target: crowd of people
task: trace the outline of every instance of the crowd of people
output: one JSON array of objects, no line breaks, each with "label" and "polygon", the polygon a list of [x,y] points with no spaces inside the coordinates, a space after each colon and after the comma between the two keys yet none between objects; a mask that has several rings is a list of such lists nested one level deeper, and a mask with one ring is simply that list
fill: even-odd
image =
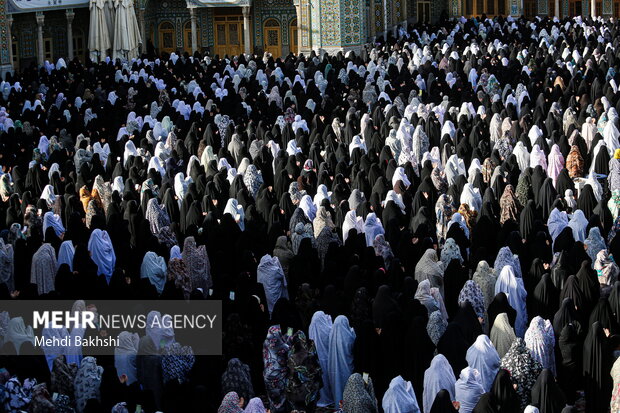
[{"label": "crowd of people", "polygon": [[[222,356],[196,356],[169,330],[107,332],[120,338],[114,356],[92,356],[78,348],[34,348],[33,331],[22,318],[0,313],[0,402],[6,412],[242,412],[447,413],[620,412],[620,270],[614,258],[620,256],[620,24],[612,19],[443,19],[438,24],[401,27],[386,39],[376,39],[358,54],[269,56],[147,55],[130,62],[57,62],[7,75],[0,88],[0,299],[70,299],[75,311],[92,311],[89,300],[223,300]],[[100,329],[45,329],[43,336],[102,336]]]}]

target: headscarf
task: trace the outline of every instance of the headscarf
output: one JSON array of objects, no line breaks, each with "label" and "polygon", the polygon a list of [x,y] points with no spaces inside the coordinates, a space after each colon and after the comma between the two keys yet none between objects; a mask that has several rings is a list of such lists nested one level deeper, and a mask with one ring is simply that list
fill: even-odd
[{"label": "headscarf", "polygon": [[245,230],[245,219],[243,206],[239,204],[238,200],[234,198],[230,198],[227,203],[224,209],[224,214],[230,214],[238,225],[242,232]]},{"label": "headscarf", "polygon": [[25,342],[29,342],[34,346],[35,342],[34,333],[32,326],[26,326],[22,317],[15,317],[11,318],[6,329],[4,340],[4,344],[10,342],[14,345],[17,355],[21,354],[20,353],[20,349],[21,345]]},{"label": "headscarf", "polygon": [[211,268],[209,259],[205,245],[197,246],[194,237],[190,236],[185,239],[182,254],[182,259],[186,266],[188,274],[191,280],[192,286],[192,291],[199,288],[202,289],[203,295],[213,285],[211,275]]},{"label": "headscarf", "polygon": [[363,231],[365,235],[366,243],[367,247],[373,247],[375,238],[380,235],[384,234],[385,232],[381,223],[374,212],[370,213],[366,216],[366,220],[363,225]]},{"label": "headscarf", "polygon": [[162,294],[166,280],[167,267],[164,258],[159,256],[155,252],[149,251],[145,254],[142,263],[140,273],[142,278],[147,278],[156,289],[158,294]]},{"label": "headscarf", "polygon": [[459,246],[453,238],[448,238],[445,243],[441,251],[441,261],[443,264],[443,268],[447,268],[451,261],[454,259],[458,260],[461,265],[463,260]]},{"label": "headscarf", "polygon": [[606,245],[598,227],[592,227],[589,232],[588,236],[585,241],[584,245],[586,249],[586,252],[590,258],[594,267],[595,261],[596,263],[598,253],[602,250],[606,249]]},{"label": "headscarf", "polygon": [[222,394],[227,394],[234,391],[245,400],[249,400],[254,396],[254,392],[250,372],[249,366],[240,361],[238,358],[233,358],[228,361],[227,367],[221,378],[222,388]]},{"label": "headscarf", "polygon": [[478,317],[484,320],[485,316],[485,306],[484,299],[482,291],[478,285],[472,280],[465,281],[465,283],[459,294],[458,301],[459,304],[463,303],[467,301],[471,304]]},{"label": "headscarf", "polygon": [[287,281],[283,270],[277,257],[273,257],[267,254],[266,253],[261,259],[257,269],[257,282],[262,284],[265,291],[269,314],[271,314],[276,303],[281,298],[288,298]]},{"label": "headscarf", "polygon": [[[309,338],[315,342],[319,362],[322,371],[323,385],[320,391],[320,398],[316,406],[323,407],[333,404],[333,398],[330,386],[325,384],[329,383],[328,367],[329,347],[329,339],[333,323],[331,317],[322,311],[318,311],[313,314],[309,328]],[[345,394],[344,396],[346,400],[346,386],[345,389]]]},{"label": "headscarf", "polygon": [[68,265],[71,272],[73,271],[73,262],[75,251],[73,244],[73,242],[69,240],[70,241],[63,241],[60,247],[58,254],[57,265],[57,270],[61,265],[66,264]]},{"label": "headscarf", "polygon": [[481,397],[485,392],[483,386],[482,377],[476,368],[466,367],[461,371],[460,376],[455,385],[455,400],[460,403],[458,413],[471,413]]},{"label": "headscarf", "polygon": [[37,290],[39,295],[46,294],[55,289],[54,283],[57,267],[56,253],[51,244],[47,243],[42,245],[32,257],[31,272],[30,282],[37,285]]},{"label": "headscarf", "polygon": [[522,274],[521,270],[520,263],[518,256],[512,253],[511,248],[507,246],[501,248],[498,253],[493,267],[496,272],[501,272],[505,266],[510,266],[513,270],[516,277],[522,278]]},{"label": "headscarf", "polygon": [[501,210],[500,217],[500,224],[504,224],[506,221],[511,220],[518,222],[519,215],[522,208],[515,194],[513,186],[509,184],[506,187],[500,199],[500,206]]},{"label": "headscarf", "polygon": [[481,379],[481,384],[484,392],[488,392],[491,388],[492,384],[499,369],[500,363],[500,356],[487,335],[479,335],[474,343],[467,351],[466,355],[466,359],[469,367],[476,370],[479,374]]},{"label": "headscarf", "polygon": [[285,394],[286,383],[288,375],[287,358],[289,346],[281,332],[279,324],[270,327],[265,341],[263,347],[263,360],[264,364],[263,377],[268,397],[271,405],[271,409],[276,410],[282,409],[286,401]]},{"label": "headscarf", "polygon": [[448,325],[447,321],[440,310],[436,310],[429,315],[429,319],[427,325],[427,332],[432,342],[437,345],[440,339],[446,330]]},{"label": "headscarf", "polygon": [[452,399],[454,400],[455,387],[456,379],[453,370],[448,361],[442,354],[438,354],[433,359],[429,368],[425,371],[424,376],[423,407],[425,413],[430,412],[435,397],[440,390],[444,389],[448,391]]},{"label": "headscarf", "polygon": [[331,329],[329,340],[328,371],[328,379],[335,402],[342,400],[343,396],[344,388],[348,379],[353,372],[353,346],[355,341],[356,335],[353,329],[349,325],[347,317],[341,315],[336,318]]},{"label": "headscarf", "polygon": [[443,263],[438,260],[436,251],[433,249],[427,249],[416,265],[415,270],[415,278],[419,283],[426,279],[430,282],[432,287],[443,288],[443,271],[444,273]]},{"label": "headscarf", "polygon": [[74,382],[76,410],[80,413],[84,411],[87,401],[91,399],[100,399],[100,388],[103,371],[103,367],[97,365],[95,358],[90,356],[84,358],[76,374]]},{"label": "headscarf", "polygon": [[126,385],[130,385],[138,380],[137,373],[137,357],[140,338],[137,333],[131,333],[127,331],[123,331],[118,336],[119,344],[115,347],[114,354],[114,364],[118,377],[125,375],[127,378]]},{"label": "headscarf", "polygon": [[516,390],[520,400],[521,408],[524,409],[528,404],[530,400],[530,391],[542,369],[540,363],[532,357],[522,338],[517,338],[513,343],[509,350],[501,360],[500,367],[509,371],[513,381],[517,386]]},{"label": "headscarf", "polygon": [[585,216],[581,210],[577,209],[573,213],[568,225],[571,229],[575,242],[584,242],[586,238],[586,230],[589,223]]},{"label": "headscarf", "polygon": [[608,253],[607,249],[602,249],[604,250],[599,251],[596,257],[596,260],[594,264],[594,268],[597,273],[599,283],[604,286],[606,285],[608,286],[613,285],[618,278],[618,274],[620,273],[620,270],[618,266],[615,262],[612,255]]},{"label": "headscarf", "polygon": [[145,217],[149,222],[150,225],[151,233],[155,235],[159,234],[163,227],[170,227],[170,218],[166,209],[165,205],[160,205],[157,200],[157,198],[153,198],[148,201],[147,206]]},{"label": "headscarf", "polygon": [[343,412],[352,413],[377,413],[378,411],[377,402],[374,391],[372,379],[369,377],[366,383],[360,373],[353,373],[349,378],[345,387],[343,395],[343,401],[342,408]]},{"label": "headscarf", "polygon": [[400,375],[391,380],[388,388],[384,394],[382,401],[382,408],[385,413],[420,413],[420,411],[413,387],[411,382],[404,380]]},{"label": "headscarf", "polygon": [[493,345],[497,350],[498,354],[502,359],[516,340],[516,335],[513,328],[510,324],[507,313],[500,313],[496,318],[490,332],[490,338]]},{"label": "headscarf", "polygon": [[547,226],[553,242],[557,237],[568,225],[568,217],[564,211],[560,211],[556,208],[554,208],[549,215]]},{"label": "headscarf", "polygon": [[495,294],[502,292],[506,294],[508,301],[512,308],[517,311],[517,316],[515,325],[515,329],[517,336],[522,337],[524,334],[527,327],[527,316],[526,299],[527,293],[524,287],[522,278],[517,278],[513,269],[511,266],[505,265],[501,271],[496,283],[495,290]]},{"label": "headscarf", "polygon": [[65,233],[65,229],[62,223],[62,220],[60,216],[51,211],[49,211],[44,214],[43,223],[43,234],[46,234],[48,228],[53,228],[55,234],[59,237],[64,233]]},{"label": "headscarf", "polygon": [[239,406],[240,402],[240,398],[236,392],[232,391],[225,395],[216,413],[242,413],[245,411]]},{"label": "headscarf", "polygon": [[250,399],[244,411],[244,413],[267,413],[267,412],[262,401],[260,397],[255,397],[251,399]]},{"label": "headscarf", "polygon": [[[484,307],[486,310],[495,296],[494,290],[495,292],[496,277],[492,269],[487,262],[483,260],[478,263],[476,270],[473,275],[472,279],[481,289],[484,299]],[[489,329],[494,320],[488,320],[485,314],[485,321]]]},{"label": "headscarf", "polygon": [[115,268],[116,260],[115,252],[108,234],[106,230],[95,229],[91,235],[88,244],[88,250],[91,254],[91,258],[97,266],[98,275],[104,275],[108,283],[109,283]]},{"label": "headscarf", "polygon": [[524,340],[527,348],[530,350],[532,357],[540,363],[544,369],[550,369],[555,374],[556,369],[555,362],[555,337],[553,328],[551,322],[548,320],[543,320],[540,316],[536,316],[532,320],[528,329],[525,334]]},{"label": "headscarf", "polygon": [[538,406],[540,410],[540,413],[560,413],[566,405],[566,400],[560,385],[555,380],[553,373],[548,369],[544,369],[537,378],[536,382],[532,388],[532,403]]}]

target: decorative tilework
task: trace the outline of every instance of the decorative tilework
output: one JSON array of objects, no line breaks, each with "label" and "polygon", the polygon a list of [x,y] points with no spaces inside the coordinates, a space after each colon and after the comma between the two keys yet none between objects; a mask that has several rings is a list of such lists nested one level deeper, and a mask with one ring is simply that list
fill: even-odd
[{"label": "decorative tilework", "polygon": [[341,0],[340,5],[340,12],[343,17],[341,25],[341,32],[339,41],[341,46],[349,46],[360,45],[363,40],[362,35],[364,32],[364,27],[365,15],[362,3],[358,0]]},{"label": "decorative tilework", "polygon": [[175,26],[176,42],[176,47],[179,48],[183,48],[183,21],[182,17],[176,17],[174,25]]},{"label": "decorative tilework", "polygon": [[562,16],[568,16],[569,12],[569,4],[568,0],[562,0]]},{"label": "decorative tilework", "polygon": [[537,3],[538,14],[541,15],[548,15],[548,1],[546,0],[538,0]]},{"label": "decorative tilework", "polygon": [[209,44],[208,39],[208,31],[209,23],[206,11],[209,9],[198,9],[197,12],[198,36],[201,38],[200,43],[203,47]]},{"label": "decorative tilework", "polygon": [[10,44],[8,22],[6,16],[6,0],[0,0],[0,64],[4,65],[11,64],[9,50]]},{"label": "decorative tilework", "polygon": [[308,0],[300,0],[300,12],[301,18],[298,22],[299,29],[301,32],[301,48],[310,48],[310,32],[309,28],[310,18],[310,4]]},{"label": "decorative tilework", "polygon": [[603,0],[603,5],[602,3],[603,8],[603,12],[602,10],[604,16],[609,16],[613,14],[613,5],[612,0]]}]

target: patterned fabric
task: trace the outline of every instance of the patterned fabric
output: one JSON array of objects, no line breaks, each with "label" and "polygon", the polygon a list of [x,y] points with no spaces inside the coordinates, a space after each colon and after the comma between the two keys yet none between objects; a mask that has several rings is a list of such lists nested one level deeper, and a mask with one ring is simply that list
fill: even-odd
[{"label": "patterned fabric", "polygon": [[528,200],[534,198],[533,190],[532,189],[531,183],[525,174],[522,174],[519,178],[515,194],[517,200],[522,206],[526,205]]},{"label": "patterned fabric", "polygon": [[618,274],[620,273],[620,270],[618,266],[615,262],[613,256],[605,249],[598,252],[595,263],[594,264],[594,268],[597,272],[598,280],[601,285],[613,285],[618,278]]},{"label": "patterned fabric", "polygon": [[289,347],[282,334],[279,324],[269,328],[267,336],[263,346],[263,357],[264,367],[263,376],[267,393],[272,411],[277,412],[282,411],[285,405],[285,392],[289,371],[288,372],[287,362]]},{"label": "patterned fabric", "polygon": [[500,199],[500,206],[501,210],[500,217],[500,224],[504,225],[503,224],[507,221],[512,219],[516,222],[519,222],[519,213],[522,208],[520,203],[515,195],[513,185],[507,185]]},{"label": "patterned fabric", "polygon": [[484,299],[482,291],[476,282],[468,280],[464,285],[459,295],[458,300],[458,304],[468,301],[472,306],[478,317],[484,318],[485,314],[485,308]]},{"label": "patterned fabric", "polygon": [[573,145],[566,159],[566,169],[568,170],[570,178],[582,177],[584,169],[584,160],[579,150],[578,146]]},{"label": "patterned fabric", "polygon": [[197,246],[194,237],[190,237],[185,238],[182,254],[182,259],[186,266],[192,285],[191,290],[202,288],[204,294],[212,286],[212,280],[210,272],[210,264],[205,245]]},{"label": "patterned fabric", "polygon": [[[495,295],[495,286],[497,278],[494,274],[493,270],[486,261],[480,261],[472,278],[473,281],[479,286],[484,298],[484,309],[488,308],[493,299]],[[485,321],[487,318],[485,314]]]},{"label": "patterned fabric", "polygon": [[167,270],[167,280],[174,280],[175,284],[175,287],[180,288],[183,292],[185,299],[189,299],[189,297],[192,291],[192,282],[188,272],[187,267],[185,263],[182,259],[173,258],[169,260]]},{"label": "patterned fabric", "polygon": [[528,329],[525,334],[524,339],[525,343],[533,358],[541,364],[544,369],[549,369],[555,377],[556,373],[555,352],[554,354],[555,344],[555,336],[551,321],[542,319],[540,316],[536,316],[532,320]]},{"label": "patterned fabric", "polygon": [[349,377],[343,393],[343,403],[342,408],[344,412],[351,413],[374,413],[378,412],[377,402],[374,391],[372,379],[368,376],[368,383],[364,382],[362,375],[358,373],[354,373]]},{"label": "patterned fabric", "polygon": [[291,339],[288,354],[288,380],[286,386],[286,397],[289,402],[295,406],[312,405],[319,397],[319,391],[323,384],[321,367],[319,363],[317,351],[313,341],[307,339],[303,331],[298,331]]},{"label": "patterned fabric", "polygon": [[23,385],[22,384],[17,377],[13,377],[7,381],[4,386],[4,390],[1,394],[3,394],[3,400],[1,400],[5,412],[12,413],[16,413],[27,408],[30,403],[33,388],[37,385],[37,380],[25,379]]},{"label": "patterned fabric", "polygon": [[124,402],[120,402],[113,406],[111,413],[128,413],[127,404]]},{"label": "patterned fabric", "polygon": [[30,282],[37,285],[37,290],[39,295],[48,293],[55,289],[54,280],[56,273],[57,264],[56,257],[56,253],[52,245],[47,243],[42,245],[32,257],[31,272],[31,277]]},{"label": "patterned fabric", "polygon": [[263,178],[260,171],[256,167],[255,165],[251,164],[247,167],[243,177],[243,181],[247,189],[254,198],[256,198],[258,194],[260,188],[263,183]]},{"label": "patterned fabric", "polygon": [[492,158],[486,158],[483,163],[482,167],[482,171],[483,181],[488,184],[489,184],[490,181],[494,171],[497,165],[490,159]]},{"label": "patterned fabric", "polygon": [[620,357],[614,363],[611,371],[611,375],[613,379],[613,385],[612,396],[610,406],[611,407],[610,412],[616,412],[620,411]]},{"label": "patterned fabric", "polygon": [[439,166],[435,167],[431,173],[431,180],[434,186],[439,194],[445,195],[448,189],[448,184],[443,167]]},{"label": "patterned fabric", "polygon": [[[316,239],[316,246],[319,257],[323,268],[325,258],[331,243],[335,243],[339,246],[341,245],[341,241],[337,233],[326,227],[324,228]],[[375,251],[376,254],[376,248]]]},{"label": "patterned fabric", "polygon": [[438,241],[441,243],[444,241],[448,230],[448,226],[453,215],[456,211],[453,205],[453,200],[451,195],[442,194],[436,203],[435,208],[435,213],[437,218],[436,227]]},{"label": "patterned fabric", "polygon": [[170,219],[164,204],[159,206],[157,198],[153,198],[148,201],[146,215],[145,213],[145,218],[149,221],[151,233],[157,236],[163,227],[170,227]]},{"label": "patterned fabric", "polygon": [[611,213],[614,220],[618,218],[620,210],[620,190],[617,189],[612,192],[612,195],[610,199],[607,204],[608,207]]},{"label": "patterned fabric", "polygon": [[[55,413],[74,413],[74,410],[72,406],[71,399],[66,395],[62,394],[58,394],[55,401],[54,400]],[[115,412],[113,409],[112,413],[128,413],[127,411],[123,412]]]},{"label": "patterned fabric", "polygon": [[33,387],[30,408],[30,413],[52,413],[55,411],[55,407],[52,401],[46,385],[45,383],[40,383]]},{"label": "patterned fabric", "polygon": [[419,283],[427,279],[430,281],[432,287],[438,287],[443,286],[443,263],[438,260],[436,251],[433,249],[427,249],[427,250],[417,264],[415,268],[415,278]]},{"label": "patterned fabric", "polygon": [[454,239],[450,238],[446,240],[445,244],[441,250],[441,262],[443,263],[443,267],[447,268],[451,261],[455,259],[461,264],[463,263],[463,259],[459,247],[456,243]]},{"label": "patterned fabric", "polygon": [[105,213],[103,207],[103,205],[97,191],[93,189],[91,193],[92,197],[89,201],[86,210],[86,225],[90,230],[93,218],[97,216],[101,217],[105,217]]},{"label": "patterned fabric", "polygon": [[427,332],[432,342],[436,345],[446,330],[448,325],[448,323],[444,318],[441,311],[437,310],[430,314],[429,319],[427,325]]},{"label": "patterned fabric", "polygon": [[74,391],[74,382],[77,371],[77,366],[73,364],[68,365],[65,360],[65,355],[54,358],[53,367],[51,373],[51,386],[50,390],[54,393],[56,393],[73,397]]},{"label": "patterned fabric", "polygon": [[171,230],[169,226],[164,226],[166,227],[162,227],[156,235],[158,240],[160,244],[164,246],[168,249],[172,248],[175,244],[176,246],[178,242],[175,235]]},{"label": "patterned fabric", "polygon": [[236,392],[231,392],[226,394],[222,401],[222,402],[217,412],[220,413],[243,413],[243,410],[239,407],[240,399]]},{"label": "patterned fabric", "polygon": [[81,365],[76,374],[74,382],[76,408],[79,413],[83,413],[87,401],[90,399],[100,399],[100,387],[103,371],[103,367],[97,365],[95,357],[85,357],[82,361]]},{"label": "patterned fabric", "polygon": [[162,354],[162,373],[164,383],[174,380],[184,384],[186,378],[194,364],[195,360],[192,348],[188,346],[181,346],[178,342],[173,342],[164,347]]},{"label": "patterned fabric", "polygon": [[498,275],[505,266],[510,266],[514,271],[516,277],[522,278],[522,274],[519,260],[517,255],[513,254],[509,247],[502,247],[498,253],[494,265],[494,269]]},{"label": "patterned fabric", "polygon": [[516,391],[521,401],[521,409],[523,409],[529,404],[530,398],[530,392],[537,379],[538,376],[542,370],[541,364],[533,358],[527,348],[523,339],[517,338],[513,343],[508,352],[505,354],[500,363],[500,368],[505,369],[509,371],[513,382],[517,385]]},{"label": "patterned fabric", "polygon": [[389,243],[385,239],[384,234],[380,234],[375,237],[373,243],[373,247],[376,255],[382,257],[384,261],[385,266],[389,268],[391,262],[394,256],[393,252]]},{"label": "patterned fabric", "polygon": [[588,236],[583,244],[586,248],[586,252],[590,258],[592,262],[593,267],[595,263],[597,258],[598,253],[602,250],[606,249],[606,245],[598,227],[594,227],[590,229]]},{"label": "patterned fabric", "polygon": [[318,238],[323,228],[329,228],[330,230],[335,228],[335,224],[333,222],[331,215],[324,206],[320,206],[317,211],[316,216],[313,221],[314,235],[315,238]]},{"label": "patterned fabric", "polygon": [[251,379],[249,366],[243,363],[237,358],[233,358],[228,361],[227,369],[222,376],[222,394],[226,394],[230,392],[236,392],[239,396],[244,398],[244,400],[249,400],[254,396],[254,392]]}]

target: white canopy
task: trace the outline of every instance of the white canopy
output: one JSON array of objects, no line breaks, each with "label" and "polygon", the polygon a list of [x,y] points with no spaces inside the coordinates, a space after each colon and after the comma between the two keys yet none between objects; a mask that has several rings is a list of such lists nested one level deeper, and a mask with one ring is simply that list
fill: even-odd
[{"label": "white canopy", "polygon": [[98,61],[105,59],[107,50],[111,48],[110,34],[109,34],[104,11],[106,0],[90,0],[90,16],[89,39],[88,48],[89,48],[91,60]]},{"label": "white canopy", "polygon": [[142,42],[136,16],[133,0],[115,0],[115,9],[116,11],[114,25],[113,59],[119,58],[129,60],[139,56],[139,46]]}]

